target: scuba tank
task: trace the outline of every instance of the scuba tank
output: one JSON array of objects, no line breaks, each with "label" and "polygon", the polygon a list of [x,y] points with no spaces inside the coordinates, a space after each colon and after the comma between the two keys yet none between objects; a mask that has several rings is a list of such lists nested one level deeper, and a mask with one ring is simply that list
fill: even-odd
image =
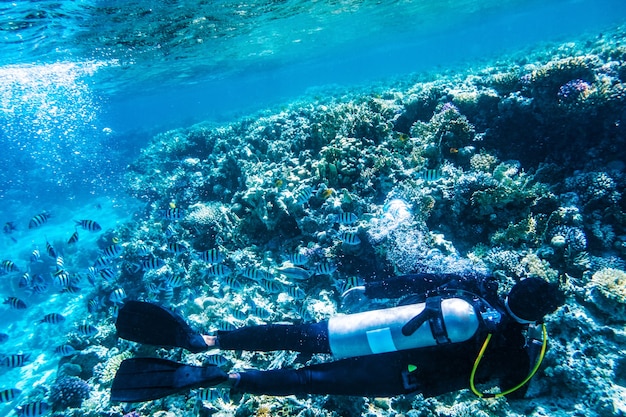
[{"label": "scuba tank", "polygon": [[446,343],[457,343],[467,341],[475,335],[482,321],[481,315],[470,301],[459,297],[444,298],[437,296],[427,298],[425,302],[347,315],[331,317],[328,323],[330,348],[334,357],[339,358],[353,357],[433,346]]}]

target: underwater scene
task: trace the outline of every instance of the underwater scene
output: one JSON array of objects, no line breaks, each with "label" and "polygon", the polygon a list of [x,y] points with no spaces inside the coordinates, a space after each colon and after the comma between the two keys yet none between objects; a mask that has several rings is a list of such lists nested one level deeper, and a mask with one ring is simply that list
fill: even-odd
[{"label": "underwater scene", "polygon": [[[323,417],[626,416],[626,2],[614,0],[497,1],[458,0],[438,3],[423,0],[249,1],[44,0],[0,3],[0,200],[0,415],[73,417],[276,416]],[[382,325],[362,333],[366,354],[339,353],[336,322],[354,339],[363,314],[404,307],[418,304],[422,345],[405,347]],[[272,329],[318,329],[329,323],[315,338],[324,348],[297,351],[280,336],[269,342],[275,349],[229,348],[228,336],[253,326],[273,325]],[[492,378],[478,371],[494,368],[488,345],[493,333],[492,349],[517,341],[526,362],[511,380]],[[174,386],[148,400],[127,401],[113,392],[123,384],[161,390],[160,366],[175,366]],[[131,301],[152,302],[170,312],[123,331],[124,307]],[[374,375],[386,375],[386,362],[361,362],[360,358],[381,355],[393,366],[405,348],[443,365],[412,362],[388,384]],[[473,329],[460,341],[443,305],[449,300],[469,300]],[[293,386],[247,388],[246,376],[270,375],[259,371],[300,370]],[[540,281],[561,296],[554,306],[547,289],[515,302],[517,284]],[[349,370],[337,380],[316,384],[316,370],[331,369],[336,360]],[[116,375],[122,362],[152,357],[149,368]],[[393,285],[396,276],[431,283],[423,292]],[[198,367],[220,373],[220,385],[192,372]],[[189,346],[187,328],[204,335],[200,350]],[[467,360],[447,362],[440,353],[462,351]],[[496,335],[503,327],[517,329],[519,338]],[[521,366],[505,354],[501,368]],[[446,383],[443,375],[458,375],[463,383]],[[407,391],[393,391],[395,381]]]}]

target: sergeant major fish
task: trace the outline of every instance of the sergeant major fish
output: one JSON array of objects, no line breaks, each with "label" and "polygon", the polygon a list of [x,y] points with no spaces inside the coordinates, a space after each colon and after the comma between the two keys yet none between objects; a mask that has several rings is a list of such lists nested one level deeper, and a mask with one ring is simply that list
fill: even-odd
[{"label": "sergeant major fish", "polygon": [[97,232],[101,230],[102,228],[98,223],[92,220],[86,219],[82,220],[75,221],[76,225],[79,226],[85,230],[92,232]]}]

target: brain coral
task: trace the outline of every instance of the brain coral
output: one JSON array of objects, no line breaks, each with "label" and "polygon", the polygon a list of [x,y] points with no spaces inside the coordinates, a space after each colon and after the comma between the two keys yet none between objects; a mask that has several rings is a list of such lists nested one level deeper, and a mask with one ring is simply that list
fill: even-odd
[{"label": "brain coral", "polygon": [[586,293],[587,299],[595,304],[602,311],[611,315],[611,319],[620,321],[624,319],[624,315],[626,312],[626,272],[618,269],[610,268],[605,268],[595,272],[586,287]]}]

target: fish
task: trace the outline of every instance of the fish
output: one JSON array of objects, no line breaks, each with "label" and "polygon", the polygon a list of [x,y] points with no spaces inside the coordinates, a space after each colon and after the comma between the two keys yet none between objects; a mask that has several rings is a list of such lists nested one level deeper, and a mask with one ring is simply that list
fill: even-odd
[{"label": "fish", "polygon": [[119,244],[116,243],[106,247],[103,251],[104,256],[107,258],[112,258],[120,256],[123,250],[123,247]]},{"label": "fish", "polygon": [[165,279],[165,283],[168,287],[172,288],[176,288],[180,287],[184,284],[185,280],[183,275],[174,275],[168,274]]},{"label": "fish", "polygon": [[32,263],[37,262],[40,258],[40,253],[38,249],[34,249],[31,254],[30,261]]},{"label": "fish", "polygon": [[5,333],[0,333],[0,344],[7,342],[9,339],[9,335]]},{"label": "fish", "polygon": [[254,267],[247,267],[241,271],[241,275],[246,278],[250,279],[257,282],[263,279],[272,279],[272,275],[268,272]]},{"label": "fish", "polygon": [[358,237],[357,232],[353,231],[343,231],[339,233],[338,237],[344,244],[352,246],[356,246],[360,244],[361,242],[360,238]]},{"label": "fish", "polygon": [[272,313],[268,310],[262,307],[256,306],[252,306],[248,312],[248,313],[259,318],[263,320],[267,320],[271,317]]},{"label": "fish", "polygon": [[64,260],[62,256],[58,256],[56,259],[56,264],[57,268],[61,268],[61,270],[64,266]]},{"label": "fish", "polygon": [[271,280],[264,279],[260,280],[259,285],[267,292],[272,294],[276,294],[281,292],[283,291],[283,287],[281,283],[274,280]]},{"label": "fish", "polygon": [[203,261],[210,264],[216,264],[222,262],[224,259],[224,255],[218,248],[214,248],[198,253],[199,258]]},{"label": "fish", "polygon": [[66,318],[62,315],[58,313],[49,313],[44,316],[38,323],[58,324],[64,322]]},{"label": "fish", "polygon": [[24,354],[21,353],[17,354],[13,354],[4,356],[0,362],[1,366],[9,368],[13,368],[22,367],[26,365],[29,359],[30,354]]},{"label": "fish", "polygon": [[173,207],[175,208],[170,208],[163,210],[160,211],[161,216],[163,219],[170,220],[180,220],[184,218],[185,216],[185,210],[179,208]]},{"label": "fish", "polygon": [[51,217],[52,216],[45,212],[34,216],[30,219],[28,227],[30,229],[37,228],[46,223]]},{"label": "fish", "polygon": [[88,323],[82,323],[76,326],[76,330],[81,334],[85,336],[92,336],[98,333],[98,329],[94,326]]},{"label": "fish", "polygon": [[227,266],[223,264],[214,264],[216,265],[212,265],[206,269],[206,274],[210,277],[212,277],[223,278],[231,274],[231,269]]},{"label": "fish", "polygon": [[12,221],[8,221],[10,222],[6,222],[3,227],[3,232],[6,234],[10,234],[17,229],[14,222]]},{"label": "fish", "polygon": [[72,245],[78,242],[79,238],[79,235],[77,229],[70,237],[67,242],[68,245]]},{"label": "fish", "polygon": [[354,223],[358,220],[358,216],[355,214],[351,212],[344,212],[337,214],[335,217],[335,222],[340,224],[343,225],[350,225]]},{"label": "fish", "polygon": [[309,279],[311,275],[311,272],[302,268],[294,266],[285,266],[277,269],[278,272],[286,277],[290,280],[303,281]]},{"label": "fish", "polygon": [[69,272],[63,269],[60,269],[53,274],[56,280],[56,282],[60,287],[65,288],[71,285],[71,280]]},{"label": "fish", "polygon": [[2,303],[4,304],[8,304],[11,309],[20,310],[26,309],[27,308],[27,304],[23,301],[20,299],[16,297],[10,296]]},{"label": "fish", "polygon": [[313,193],[313,189],[310,187],[304,187],[296,193],[294,197],[296,206],[297,205],[302,205],[308,202],[311,197]]},{"label": "fish", "polygon": [[20,278],[18,282],[18,286],[20,289],[24,289],[29,288],[32,284],[32,280],[30,274],[26,271]]},{"label": "fish", "polygon": [[76,225],[79,226],[85,230],[92,232],[97,232],[103,229],[102,228],[96,221],[85,219],[81,220],[75,221]]},{"label": "fish", "polygon": [[50,408],[48,404],[42,401],[34,401],[36,402],[29,403],[22,406],[17,407],[17,417],[38,417],[43,415],[47,413]]},{"label": "fish", "polygon": [[331,275],[337,270],[337,266],[334,264],[328,261],[324,261],[322,262],[316,266],[315,271],[314,270],[315,275]]},{"label": "fish", "polygon": [[302,289],[297,286],[291,286],[287,288],[287,294],[293,298],[296,299],[302,299],[304,298],[306,294],[305,293]]},{"label": "fish", "polygon": [[155,270],[159,269],[165,266],[165,261],[159,258],[153,257],[142,262],[141,267],[144,271]]},{"label": "fish", "polygon": [[105,268],[105,267],[111,263],[111,259],[104,255],[97,257],[93,264],[94,268],[99,269]]},{"label": "fish", "polygon": [[52,245],[47,241],[46,242],[46,251],[48,255],[52,258],[57,258],[57,253]]},{"label": "fish", "polygon": [[3,260],[0,264],[1,267],[4,272],[8,273],[15,272],[19,272],[19,269],[12,260]]},{"label": "fish", "polygon": [[170,242],[167,247],[168,251],[175,254],[175,255],[179,255],[186,252],[188,250],[187,246],[177,242]]},{"label": "fish", "polygon": [[76,349],[70,345],[66,344],[55,347],[54,352],[64,357],[70,356],[76,353]]},{"label": "fish", "polygon": [[0,392],[0,403],[10,402],[20,395],[22,391],[18,389],[12,388],[8,388],[10,389],[5,389],[1,391]]},{"label": "fish", "polygon": [[234,276],[230,275],[231,276],[227,276],[224,278],[224,282],[231,290],[236,291],[241,291],[244,287],[244,285],[238,280]]},{"label": "fish", "polygon": [[228,363],[228,361],[223,355],[217,354],[211,354],[206,357],[206,363],[217,366],[219,367],[224,366]]},{"label": "fish", "polygon": [[291,253],[287,255],[288,260],[294,265],[299,266],[305,265],[309,260],[308,256],[305,255],[299,252],[294,252],[296,253]]},{"label": "fish", "polygon": [[98,272],[101,278],[108,282],[112,281],[115,277],[116,277],[117,273],[116,271],[110,268],[104,268]]},{"label": "fish", "polygon": [[442,172],[441,169],[424,169],[418,174],[418,178],[423,180],[426,182],[431,182],[439,180],[442,176]]},{"label": "fish", "polygon": [[125,298],[126,298],[126,294],[123,288],[119,287],[118,287],[110,294],[109,298],[111,302],[116,303],[122,303]]},{"label": "fish", "polygon": [[203,401],[213,402],[219,400],[221,400],[226,403],[230,401],[228,390],[212,388],[206,389],[201,389],[197,391],[196,397],[198,400]]}]

